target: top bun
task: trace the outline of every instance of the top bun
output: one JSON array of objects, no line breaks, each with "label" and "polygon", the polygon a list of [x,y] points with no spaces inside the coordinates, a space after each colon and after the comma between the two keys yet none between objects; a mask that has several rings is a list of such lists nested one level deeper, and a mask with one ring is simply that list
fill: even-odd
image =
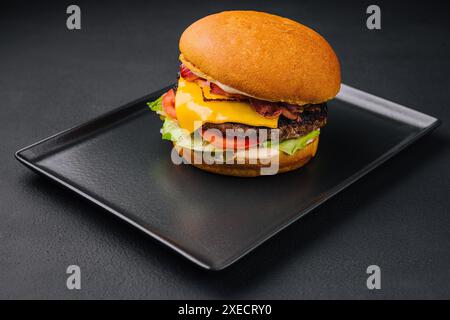
[{"label": "top bun", "polygon": [[324,38],[312,29],[289,19],[266,13],[253,11],[227,11],[207,16],[193,23],[182,34],[179,45],[181,54],[180,59],[191,70],[205,75],[210,80],[214,80],[250,96],[264,100],[278,102],[278,101],[301,105],[321,103],[331,99],[338,93],[340,86],[340,64],[332,48]]}]

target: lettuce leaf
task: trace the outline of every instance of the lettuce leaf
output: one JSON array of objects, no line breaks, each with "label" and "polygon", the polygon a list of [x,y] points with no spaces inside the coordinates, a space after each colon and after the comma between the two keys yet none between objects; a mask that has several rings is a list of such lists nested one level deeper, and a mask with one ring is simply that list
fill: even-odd
[{"label": "lettuce leaf", "polygon": [[303,149],[307,145],[310,140],[314,139],[319,136],[320,132],[320,130],[315,130],[302,137],[300,137],[283,141],[277,145],[274,143],[270,141],[266,141],[263,146],[269,147],[273,147],[277,146],[279,150],[290,155],[294,154],[296,152],[301,149]]},{"label": "lettuce leaf", "polygon": [[200,151],[202,152],[206,151],[211,152],[220,151],[222,151],[216,148],[211,144],[205,141],[199,137],[195,135],[187,135],[189,136],[184,136],[179,139],[176,143],[177,146],[189,149],[196,151]]},{"label": "lettuce leaf", "polygon": [[180,128],[178,124],[175,121],[168,118],[165,118],[161,131],[162,137],[162,139],[176,142],[177,141],[181,138],[185,136],[189,136],[189,134],[187,130]]},{"label": "lettuce leaf", "polygon": [[320,132],[319,130],[314,130],[306,135],[298,138],[286,140],[282,141],[279,145],[279,150],[286,153],[290,155],[294,154],[297,151],[304,148],[308,143],[309,140],[314,139],[319,136]]},{"label": "lettuce leaf", "polygon": [[158,112],[158,111],[161,112],[162,110],[162,96],[152,102],[147,102],[148,107],[153,111]]}]

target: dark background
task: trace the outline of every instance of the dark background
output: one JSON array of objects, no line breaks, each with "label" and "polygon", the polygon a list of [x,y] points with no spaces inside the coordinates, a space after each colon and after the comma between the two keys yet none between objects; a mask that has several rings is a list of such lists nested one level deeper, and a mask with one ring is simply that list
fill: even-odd
[{"label": "dark background", "polygon": [[[365,27],[367,2],[281,1],[208,1],[115,2],[105,1],[75,2],[82,10],[82,31],[69,31],[66,27],[66,7],[73,2],[1,2],[0,12],[0,298],[230,298],[234,299],[349,298],[450,298],[450,216],[449,212],[450,116],[448,101],[450,85],[449,11],[444,2],[376,2],[382,9],[382,30],[370,31]],[[414,108],[443,120],[441,127],[416,143],[265,244],[236,264],[221,272],[210,272],[201,269],[99,208],[31,172],[14,160],[13,154],[18,149],[174,82],[178,67],[178,39],[182,31],[195,20],[209,13],[237,8],[267,11],[295,19],[317,30],[330,41],[341,61],[344,83]],[[366,266],[378,264],[382,271],[382,290],[372,292],[366,288]],[[82,271],[82,291],[66,290],[66,266],[78,264]]]}]

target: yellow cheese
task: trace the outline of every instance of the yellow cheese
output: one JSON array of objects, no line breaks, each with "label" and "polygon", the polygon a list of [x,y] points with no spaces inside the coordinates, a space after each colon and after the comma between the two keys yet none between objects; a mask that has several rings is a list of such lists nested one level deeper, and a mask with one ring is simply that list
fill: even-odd
[{"label": "yellow cheese", "polygon": [[262,126],[272,128],[276,128],[278,124],[278,118],[269,119],[264,117],[257,113],[249,103],[240,101],[204,101],[201,87],[194,82],[190,82],[180,77],[175,99],[175,105],[178,122],[180,127],[187,130],[191,133],[200,127],[205,123],[221,123],[230,122],[246,124],[252,126]]}]

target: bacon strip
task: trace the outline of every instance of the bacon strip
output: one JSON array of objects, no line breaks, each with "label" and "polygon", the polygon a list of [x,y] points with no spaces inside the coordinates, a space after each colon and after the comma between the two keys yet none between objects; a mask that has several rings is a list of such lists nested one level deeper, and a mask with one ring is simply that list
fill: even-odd
[{"label": "bacon strip", "polygon": [[303,105],[303,106],[291,104],[286,103],[285,106],[290,112],[295,113],[302,113],[305,107],[310,106],[308,105]]},{"label": "bacon strip", "polygon": [[219,101],[226,101],[233,102],[240,101],[243,99],[234,98],[226,96],[221,97],[219,98],[215,97],[211,97],[211,95],[208,95],[206,91],[207,88],[203,87],[201,87],[202,91],[202,96],[204,101],[210,102]]},{"label": "bacon strip", "polygon": [[211,82],[210,85],[210,92],[214,94],[221,95],[238,100],[247,100],[248,98],[247,96],[236,94],[229,93],[225,91],[217,85],[216,84]]},{"label": "bacon strip", "polygon": [[281,107],[281,114],[285,117],[292,120],[298,120],[299,116],[290,110],[289,109],[288,107]]},{"label": "bacon strip", "polygon": [[214,94],[226,96],[229,94],[223,90],[217,85],[213,83],[210,83],[210,92]]},{"label": "bacon strip", "polygon": [[181,64],[180,67],[180,73],[181,77],[187,80],[188,81],[194,81],[197,79],[199,79],[200,78],[196,75],[188,68],[183,64]]},{"label": "bacon strip", "polygon": [[277,103],[274,103],[266,101],[250,98],[250,103],[255,109],[259,114],[267,118],[275,118],[279,116],[282,112],[281,108],[279,107]]}]

